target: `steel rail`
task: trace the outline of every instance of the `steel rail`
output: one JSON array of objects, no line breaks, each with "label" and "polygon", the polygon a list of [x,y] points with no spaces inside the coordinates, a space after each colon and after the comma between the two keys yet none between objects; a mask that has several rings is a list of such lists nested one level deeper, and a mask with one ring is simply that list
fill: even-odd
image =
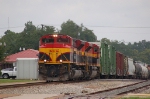
[{"label": "steel rail", "polygon": [[33,82],[35,83],[31,82],[33,83],[22,83],[14,84],[10,84],[6,85],[8,84],[4,85],[0,85],[0,89],[16,88],[21,87],[33,86],[47,84],[44,82]]},{"label": "steel rail", "polygon": [[75,83],[85,82],[90,80],[80,80],[78,81],[58,81],[60,82],[56,81],[50,82],[49,83],[42,81],[44,82],[28,82],[22,83],[18,83],[12,84],[14,83],[10,84],[0,85],[0,89],[4,89],[13,88],[24,87],[33,86],[42,85],[53,84],[57,85],[58,84],[62,84],[60,83],[64,84]]},{"label": "steel rail", "polygon": [[69,99],[103,99],[107,98],[114,97],[117,95],[125,94],[125,93],[129,92],[142,88],[150,85],[150,80],[144,80],[146,81],[142,81],[137,83],[132,84],[119,87],[108,89],[104,90],[91,93],[83,95],[71,96],[67,95],[69,96],[65,96]]}]

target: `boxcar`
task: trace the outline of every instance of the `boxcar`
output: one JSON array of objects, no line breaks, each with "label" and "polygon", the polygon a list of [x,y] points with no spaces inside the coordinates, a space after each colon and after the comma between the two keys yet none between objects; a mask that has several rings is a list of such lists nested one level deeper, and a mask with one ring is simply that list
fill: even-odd
[{"label": "boxcar", "polygon": [[109,72],[110,78],[114,78],[116,75],[116,50],[114,46],[110,45],[109,46],[109,63],[110,71]]},{"label": "boxcar", "polygon": [[116,52],[116,75],[118,78],[123,77],[123,69],[124,61],[124,57],[122,53],[118,52]]},{"label": "boxcar", "polygon": [[104,77],[106,77],[106,79],[109,75],[109,66],[108,53],[109,53],[108,50],[108,44],[104,43],[101,43],[101,58],[100,56],[101,70],[100,71],[102,79]]}]

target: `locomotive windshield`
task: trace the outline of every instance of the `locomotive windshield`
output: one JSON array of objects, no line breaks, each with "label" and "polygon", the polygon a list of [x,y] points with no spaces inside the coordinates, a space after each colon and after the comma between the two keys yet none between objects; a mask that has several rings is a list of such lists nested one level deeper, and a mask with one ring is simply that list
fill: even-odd
[{"label": "locomotive windshield", "polygon": [[59,37],[58,39],[57,37],[57,42],[62,43],[69,43],[71,41],[67,38],[63,38]]},{"label": "locomotive windshield", "polygon": [[94,52],[98,52],[98,48],[94,47]]},{"label": "locomotive windshield", "polygon": [[54,43],[54,39],[52,38],[43,38],[42,41],[44,43]]}]

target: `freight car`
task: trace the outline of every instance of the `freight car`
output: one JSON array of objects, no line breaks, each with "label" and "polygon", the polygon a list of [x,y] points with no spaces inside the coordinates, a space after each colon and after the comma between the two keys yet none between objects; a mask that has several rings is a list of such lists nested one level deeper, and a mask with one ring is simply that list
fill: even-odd
[{"label": "freight car", "polygon": [[101,52],[100,57],[100,62],[101,66],[100,75],[101,78],[116,78],[116,51],[115,47],[114,47],[111,45],[106,44],[106,43],[103,42],[99,45],[101,45],[100,48],[101,49],[100,52]]},{"label": "freight car", "polygon": [[100,66],[99,59],[99,48],[96,44],[92,44],[88,42],[77,39],[75,39],[67,35],[59,34],[49,34],[45,35],[40,38],[39,53],[39,74],[43,76],[41,77],[48,81],[61,81],[77,79],[91,79],[96,77],[99,76],[99,70]]},{"label": "freight car", "polygon": [[137,62],[133,63],[135,64],[135,69],[136,77],[140,79],[148,79],[149,75],[148,69],[146,65],[141,62]]},{"label": "freight car", "polygon": [[135,66],[133,62],[133,59],[132,58],[128,58],[128,73],[127,71],[128,75],[128,78],[134,78],[135,80],[136,76],[135,71]]},{"label": "freight car", "polygon": [[69,80],[84,79],[105,78],[122,78],[120,79],[127,78],[131,78],[146,79],[149,77],[150,69],[148,70],[147,66],[144,66],[141,64],[133,61],[133,59],[128,57],[122,53],[118,52],[113,46],[103,42],[89,42],[78,39],[73,38],[67,35],[61,34],[46,34],[48,35],[44,35],[40,38],[39,45],[39,71],[40,77],[41,77],[47,81],[64,81]]}]

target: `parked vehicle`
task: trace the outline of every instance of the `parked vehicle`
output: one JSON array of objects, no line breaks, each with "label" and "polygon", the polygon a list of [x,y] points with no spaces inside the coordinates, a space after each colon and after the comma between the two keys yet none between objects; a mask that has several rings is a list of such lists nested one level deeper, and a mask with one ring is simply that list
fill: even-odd
[{"label": "parked vehicle", "polygon": [[17,68],[15,67],[13,68],[9,68],[3,69],[1,70],[2,76],[2,78],[6,79],[11,78],[16,78],[17,72]]}]

